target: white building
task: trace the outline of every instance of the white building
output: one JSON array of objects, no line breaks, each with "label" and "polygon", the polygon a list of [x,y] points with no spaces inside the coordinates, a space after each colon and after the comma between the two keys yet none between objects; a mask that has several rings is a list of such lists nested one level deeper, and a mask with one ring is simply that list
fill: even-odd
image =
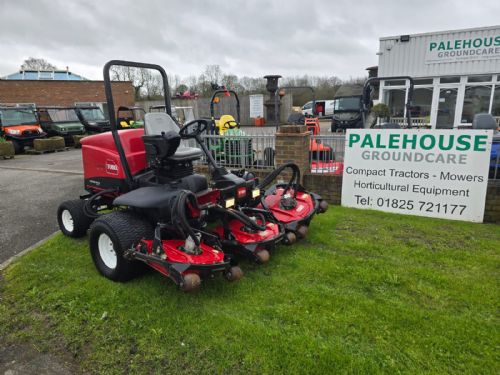
[{"label": "white building", "polygon": [[[396,36],[380,38],[378,77],[411,76],[414,80],[415,88],[411,113],[416,123],[429,125],[433,128],[453,128],[470,126],[475,113],[489,112],[500,121],[500,26]],[[404,105],[408,92],[409,81],[404,80],[385,80],[380,83],[379,100],[389,106],[393,121],[403,122],[406,110]]]}]

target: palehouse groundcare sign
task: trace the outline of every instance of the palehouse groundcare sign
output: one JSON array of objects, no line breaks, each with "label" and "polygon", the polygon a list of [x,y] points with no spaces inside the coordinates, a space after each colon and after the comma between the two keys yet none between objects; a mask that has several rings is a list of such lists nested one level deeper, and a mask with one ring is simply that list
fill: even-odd
[{"label": "palehouse groundcare sign", "polygon": [[465,61],[470,60],[477,60],[500,59],[500,35],[496,35],[485,37],[481,36],[462,39],[438,39],[432,40],[427,44],[425,63],[427,64],[447,62]]},{"label": "palehouse groundcare sign", "polygon": [[449,130],[351,129],[347,131],[346,139],[342,193],[342,206],[373,209],[396,213],[479,222],[483,220],[491,147],[492,131],[474,130],[453,131]]}]

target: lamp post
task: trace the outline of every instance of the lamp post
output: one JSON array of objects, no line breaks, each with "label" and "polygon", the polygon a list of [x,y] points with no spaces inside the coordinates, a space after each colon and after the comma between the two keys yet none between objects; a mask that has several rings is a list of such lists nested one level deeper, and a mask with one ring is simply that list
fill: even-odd
[{"label": "lamp post", "polygon": [[266,122],[276,122],[276,124],[279,124],[280,102],[277,98],[276,92],[278,88],[278,80],[283,76],[279,75],[267,75],[263,77],[267,80],[266,87],[270,94],[268,99],[264,103],[266,110]]}]

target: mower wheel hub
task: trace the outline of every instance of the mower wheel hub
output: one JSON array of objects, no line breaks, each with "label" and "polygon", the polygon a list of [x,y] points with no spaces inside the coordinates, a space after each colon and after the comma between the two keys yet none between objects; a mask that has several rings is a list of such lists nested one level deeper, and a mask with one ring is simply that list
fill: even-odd
[{"label": "mower wheel hub", "polygon": [[74,228],[74,225],[73,218],[69,210],[63,210],[62,214],[61,212],[61,217],[62,223],[65,229],[69,232],[73,232]]},{"label": "mower wheel hub", "polygon": [[117,256],[111,238],[105,233],[101,233],[99,237],[98,242],[99,253],[101,258],[103,262],[108,268],[112,269],[116,268],[117,262]]}]

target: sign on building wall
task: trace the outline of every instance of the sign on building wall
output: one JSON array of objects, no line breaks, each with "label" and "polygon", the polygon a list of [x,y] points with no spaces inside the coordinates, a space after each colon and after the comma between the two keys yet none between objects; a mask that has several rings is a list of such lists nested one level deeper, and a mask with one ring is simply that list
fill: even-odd
[{"label": "sign on building wall", "polygon": [[262,94],[258,94],[254,95],[249,95],[250,101],[250,118],[264,117],[264,98]]},{"label": "sign on building wall", "polygon": [[351,129],[347,131],[342,192],[342,206],[371,209],[390,212],[477,222],[482,222],[484,213],[492,135],[492,131],[472,130],[455,131],[445,130],[424,131],[420,130],[381,129],[377,130]]},{"label": "sign on building wall", "polygon": [[489,36],[471,36],[467,38],[450,39],[445,37],[439,37],[433,38],[427,41],[425,61],[426,64],[463,61],[500,59],[500,34]]}]

